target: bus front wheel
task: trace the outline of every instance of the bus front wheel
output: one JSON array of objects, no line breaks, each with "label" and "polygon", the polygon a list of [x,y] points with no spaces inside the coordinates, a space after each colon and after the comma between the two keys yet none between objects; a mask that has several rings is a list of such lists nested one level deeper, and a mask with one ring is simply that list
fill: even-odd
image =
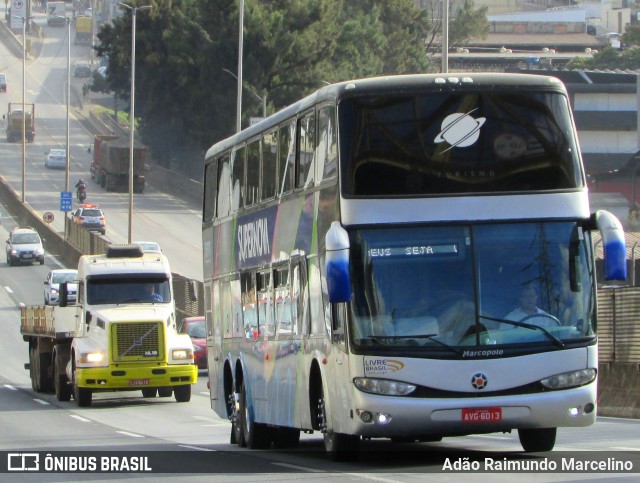
[{"label": "bus front wheel", "polygon": [[546,452],[554,449],[557,431],[557,428],[547,428],[525,429],[520,428],[518,432],[520,442],[525,452]]},{"label": "bus front wheel", "polygon": [[329,420],[327,416],[326,403],[324,396],[324,390],[321,388],[320,397],[318,403],[318,408],[319,426],[323,433],[325,450],[329,458],[334,461],[353,461],[357,459],[360,447],[360,437],[356,435],[351,435],[335,432],[330,428]]}]

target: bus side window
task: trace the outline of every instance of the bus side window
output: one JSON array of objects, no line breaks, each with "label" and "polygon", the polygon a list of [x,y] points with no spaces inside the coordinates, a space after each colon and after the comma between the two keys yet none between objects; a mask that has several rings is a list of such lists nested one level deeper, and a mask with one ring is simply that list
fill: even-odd
[{"label": "bus side window", "polygon": [[295,164],[295,122],[293,121],[279,129],[278,143],[279,147],[278,152],[278,165],[279,175],[278,179],[280,184],[279,191],[280,196],[289,192],[293,189],[293,180]]},{"label": "bus side window", "polygon": [[308,309],[308,300],[306,300],[306,259],[303,257],[296,257],[292,262],[291,304],[292,314],[292,327],[294,335],[301,335],[302,333]]},{"label": "bus side window", "polygon": [[260,163],[260,141],[256,140],[247,145],[246,179],[246,206],[250,206],[260,201],[259,200]]},{"label": "bus side window", "polygon": [[335,118],[335,109],[333,105],[328,105],[322,107],[318,112],[318,141],[316,161],[316,178],[317,182],[337,176],[337,136]]},{"label": "bus side window", "polygon": [[291,305],[290,289],[289,270],[286,268],[278,268],[274,270],[275,307],[275,332],[280,335],[287,336],[291,336],[292,330]]},{"label": "bus side window", "polygon": [[252,272],[241,273],[240,281],[241,283],[241,291],[242,321],[243,319],[242,329],[246,338],[253,339],[257,338],[259,333],[258,326],[259,328],[257,302],[257,296],[255,278],[255,274]]},{"label": "bus side window", "polygon": [[272,328],[274,324],[273,301],[273,293],[271,285],[271,271],[265,271],[257,273],[256,285],[258,296],[258,305],[257,309],[258,321],[258,329],[260,333],[264,333],[270,325]]},{"label": "bus side window", "polygon": [[332,332],[331,336],[334,343],[338,343],[345,344],[345,330],[347,314],[347,303],[336,303],[332,305]]},{"label": "bus side window", "polygon": [[262,180],[261,191],[261,199],[264,200],[270,199],[276,196],[278,183],[278,154],[277,150],[278,140],[278,131],[273,131],[263,136],[261,145],[262,149],[261,180]]},{"label": "bus side window", "polygon": [[228,153],[219,158],[218,162],[217,195],[217,217],[220,218],[230,215],[231,192],[231,181],[230,158]]},{"label": "bus side window", "polygon": [[231,166],[232,174],[232,180],[231,191],[232,195],[231,202],[231,211],[234,212],[240,209],[244,206],[245,194],[245,158],[246,148],[243,146],[232,152]]},{"label": "bus side window", "polygon": [[216,160],[211,164],[205,167],[205,185],[207,189],[204,194],[203,203],[203,222],[209,222],[214,218],[216,211],[217,186],[218,164],[218,160]]},{"label": "bus side window", "polygon": [[296,188],[308,188],[314,186],[314,169],[313,169],[316,144],[315,136],[316,132],[315,119],[316,119],[315,112],[309,113],[299,120],[297,134],[297,153],[298,157],[297,162],[298,166],[297,173]]}]

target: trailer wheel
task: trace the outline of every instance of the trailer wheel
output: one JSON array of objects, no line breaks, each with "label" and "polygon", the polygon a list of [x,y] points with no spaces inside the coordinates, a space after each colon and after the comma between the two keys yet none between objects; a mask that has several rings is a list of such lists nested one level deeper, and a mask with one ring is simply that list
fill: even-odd
[{"label": "trailer wheel", "polygon": [[38,392],[38,389],[36,381],[37,381],[35,375],[35,348],[31,347],[29,350],[29,369],[31,381],[32,389],[34,392]]},{"label": "trailer wheel", "polygon": [[49,392],[52,388],[52,382],[49,373],[51,369],[51,355],[48,353],[39,353],[36,347],[32,348],[33,353],[31,365],[32,387],[36,392]]},{"label": "trailer wheel", "polygon": [[54,379],[54,389],[57,400],[65,402],[71,400],[71,388],[68,383],[67,377],[65,372],[60,373],[60,367],[64,368],[64,362],[61,357],[60,353],[56,352],[53,364],[52,372]]},{"label": "trailer wheel", "polygon": [[177,402],[189,402],[191,398],[191,385],[183,385],[179,386],[174,386],[174,397]]}]

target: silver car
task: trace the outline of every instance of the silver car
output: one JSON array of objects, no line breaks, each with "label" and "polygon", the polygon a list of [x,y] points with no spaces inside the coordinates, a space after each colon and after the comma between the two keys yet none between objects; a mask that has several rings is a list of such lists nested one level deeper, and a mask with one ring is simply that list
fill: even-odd
[{"label": "silver car", "polygon": [[56,305],[59,301],[59,292],[61,283],[67,282],[68,298],[68,303],[75,303],[76,301],[78,284],[77,283],[77,270],[71,269],[56,269],[49,272],[45,281],[44,282],[44,301],[45,305]]},{"label": "silver car", "polygon": [[62,169],[66,168],[66,149],[53,148],[46,152],[45,153],[45,168],[57,168]]}]

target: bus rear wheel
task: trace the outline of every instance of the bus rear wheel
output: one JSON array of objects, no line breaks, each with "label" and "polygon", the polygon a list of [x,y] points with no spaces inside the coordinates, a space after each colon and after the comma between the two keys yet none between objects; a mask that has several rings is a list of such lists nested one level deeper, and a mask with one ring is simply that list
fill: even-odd
[{"label": "bus rear wheel", "polygon": [[537,428],[535,429],[518,429],[519,440],[525,452],[543,452],[552,451],[555,445],[557,430],[557,428]]},{"label": "bus rear wheel", "polygon": [[247,403],[247,392],[243,383],[241,394],[241,404],[243,421],[241,425],[245,444],[249,449],[266,449],[270,446],[272,439],[272,433],[271,428],[264,424],[255,422]]},{"label": "bus rear wheel", "polygon": [[229,396],[230,419],[232,424],[231,427],[230,444],[237,444],[240,448],[245,446],[244,436],[242,428],[242,412],[240,394],[234,391]]}]

